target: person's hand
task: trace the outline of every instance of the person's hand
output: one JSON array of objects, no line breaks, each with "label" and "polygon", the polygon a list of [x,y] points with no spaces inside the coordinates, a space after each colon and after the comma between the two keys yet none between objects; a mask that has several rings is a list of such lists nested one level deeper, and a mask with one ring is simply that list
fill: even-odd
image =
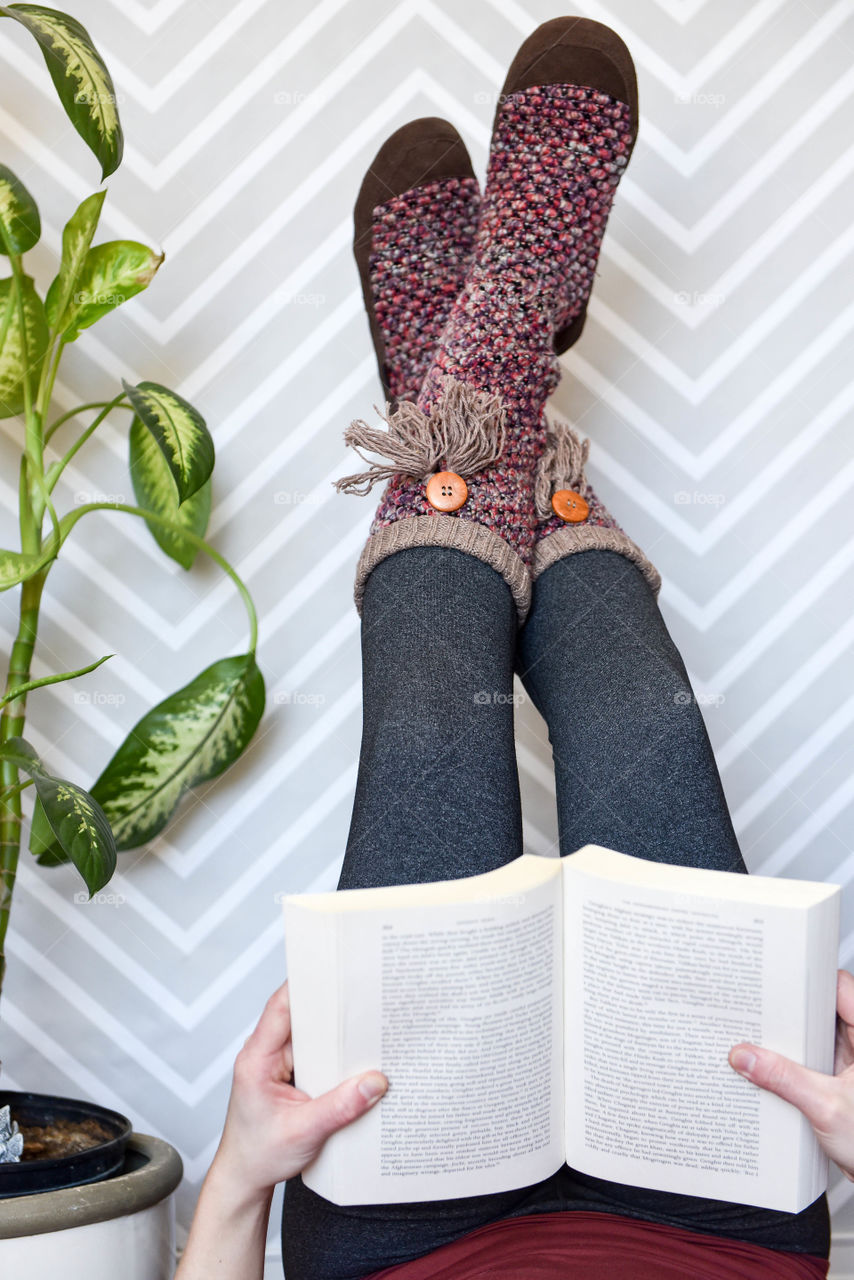
[{"label": "person's hand", "polygon": [[224,1130],[214,1162],[219,1172],[240,1188],[243,1196],[269,1194],[276,1183],[295,1176],[318,1154],[326,1138],[368,1111],[389,1087],[386,1077],[378,1072],[367,1072],[349,1079],[315,1099],[292,1085],[293,1061],[288,983],[284,983],[269,999],[259,1021],[237,1056]]},{"label": "person's hand", "polygon": [[850,1180],[854,1181],[854,975],[839,969],[837,985],[837,1020],[834,1075],[829,1076],[804,1067],[773,1051],[750,1044],[739,1044],[730,1051],[729,1060],[732,1067],[751,1082],[776,1094],[801,1110],[812,1126],[822,1147]]},{"label": "person's hand", "polygon": [[292,1085],[293,1058],[287,981],[269,999],[257,1025],[237,1056],[223,1134],[197,1203],[188,1239],[174,1280],[210,1280],[215,1275],[223,1280],[262,1280],[271,1196],[276,1183],[296,1175],[318,1154],[326,1138],[369,1110],[388,1088],[387,1078],[379,1072],[367,1072],[349,1079],[315,1100]]}]

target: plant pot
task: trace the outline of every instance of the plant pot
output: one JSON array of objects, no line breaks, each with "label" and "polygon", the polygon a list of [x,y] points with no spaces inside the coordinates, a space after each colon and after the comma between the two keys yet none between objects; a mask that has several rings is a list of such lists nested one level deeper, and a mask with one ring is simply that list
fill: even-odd
[{"label": "plant pot", "polygon": [[129,1119],[119,1113],[86,1101],[41,1094],[0,1090],[0,1106],[10,1105],[12,1119],[17,1121],[25,1134],[25,1158],[32,1141],[25,1132],[29,1125],[45,1129],[53,1126],[60,1131],[56,1136],[67,1143],[74,1135],[85,1141],[88,1136],[96,1140],[81,1150],[42,1158],[0,1163],[0,1198],[75,1186],[106,1178],[120,1170],[123,1165],[126,1144],[132,1129]]},{"label": "plant pot", "polygon": [[182,1161],[178,1153],[168,1142],[132,1132],[128,1139],[122,1169],[113,1176],[87,1184],[0,1200],[0,1253],[3,1275],[24,1280],[107,1280],[172,1280],[175,1264],[174,1191],[182,1178]]}]

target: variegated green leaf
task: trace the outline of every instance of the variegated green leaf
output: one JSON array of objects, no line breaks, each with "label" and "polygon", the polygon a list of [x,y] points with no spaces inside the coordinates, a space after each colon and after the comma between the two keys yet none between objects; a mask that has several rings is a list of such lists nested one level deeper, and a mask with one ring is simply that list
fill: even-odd
[{"label": "variegated green leaf", "polygon": [[33,197],[11,170],[0,163],[0,218],[5,234],[0,237],[0,253],[7,255],[10,251],[16,254],[24,254],[39,241],[41,231],[39,211]]},{"label": "variegated green leaf", "polygon": [[149,431],[164,457],[177,486],[179,503],[183,503],[197,491],[211,475],[215,459],[214,444],[203,417],[191,404],[176,393],[157,383],[145,381],[133,386],[123,379],[122,384],[138,416]]},{"label": "variegated green leaf", "polygon": [[[8,277],[0,280],[0,418],[11,417],[24,411],[24,370],[23,337],[20,316],[12,279]],[[34,394],[48,341],[48,328],[43,303],[36,291],[31,277],[24,275],[23,280],[23,298],[28,360],[30,372],[30,384]]]},{"label": "variegated green leaf", "polygon": [[89,248],[79,272],[71,298],[57,326],[66,342],[74,341],[81,330],[85,329],[147,287],[163,260],[164,254],[157,255],[146,246],[134,241],[108,241]]},{"label": "variegated green leaf", "polygon": [[39,800],[36,796],[31,824],[29,840],[29,847],[39,865],[56,866],[70,862],[70,858],[58,843]]},{"label": "variegated green leaf", "polygon": [[151,840],[164,828],[186,790],[222,773],[244,750],[260,721],[265,702],[264,681],[252,654],[222,659],[201,672],[193,681],[164,700],[140,719],[91,788],[107,815],[119,849],[133,848]]},{"label": "variegated green leaf", "polygon": [[61,265],[59,272],[50,285],[45,300],[46,313],[51,326],[58,328],[68,309],[96,229],[106,193],[105,189],[89,196],[80,204],[64,227]]},{"label": "variegated green leaf", "polygon": [[31,4],[0,5],[0,16],[9,16],[24,25],[38,41],[50,74],[64,108],[72,124],[100,162],[102,181],[119,166],[123,151],[123,137],[117,109],[115,89],[110,74],[85,28],[74,18],[55,9]]},{"label": "variegated green leaf", "polygon": [[108,820],[102,808],[90,794],[75,784],[56,778],[47,772],[31,745],[21,738],[13,737],[0,745],[0,756],[6,759],[33,779],[43,813],[57,843],[65,856],[64,860],[72,861],[82,876],[91,895],[108,882],[116,867],[116,847]]},{"label": "variegated green leaf", "polygon": [[[145,509],[164,516],[202,538],[207,528],[211,506],[211,481],[207,480],[189,499],[179,504],[176,484],[164,456],[153,437],[135,414],[129,432],[129,466],[137,504]],[[152,521],[148,526],[155,540],[166,553],[186,569],[190,569],[199,549],[188,540]]]},{"label": "variegated green leaf", "polygon": [[74,864],[88,888],[90,897],[109,881],[116,868],[116,848],[110,826],[102,808],[88,792],[68,781],[46,775],[33,778],[40,803],[58,843],[69,860]]},{"label": "variegated green leaf", "polygon": [[6,590],[26,580],[35,574],[47,561],[49,557],[39,555],[0,549],[0,591]]}]

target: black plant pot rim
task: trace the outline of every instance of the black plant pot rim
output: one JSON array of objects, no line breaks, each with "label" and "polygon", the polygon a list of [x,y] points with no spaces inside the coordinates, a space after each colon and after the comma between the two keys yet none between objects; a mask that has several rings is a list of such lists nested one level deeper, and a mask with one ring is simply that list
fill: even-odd
[{"label": "black plant pot rim", "polygon": [[0,1240],[38,1235],[108,1221],[144,1211],[166,1199],[179,1186],[183,1173],[181,1157],[175,1148],[163,1140],[149,1135],[132,1133],[128,1141],[124,1169],[113,1177],[85,1185],[28,1195],[0,1199]]},{"label": "black plant pot rim", "polygon": [[17,1119],[22,1128],[28,1123],[41,1125],[49,1124],[55,1119],[78,1121],[93,1119],[111,1132],[111,1138],[78,1152],[56,1157],[0,1163],[0,1199],[76,1186],[110,1177],[122,1168],[127,1141],[132,1131],[131,1121],[120,1113],[87,1101],[43,1094],[0,1090],[0,1107],[9,1104],[12,1120]]}]

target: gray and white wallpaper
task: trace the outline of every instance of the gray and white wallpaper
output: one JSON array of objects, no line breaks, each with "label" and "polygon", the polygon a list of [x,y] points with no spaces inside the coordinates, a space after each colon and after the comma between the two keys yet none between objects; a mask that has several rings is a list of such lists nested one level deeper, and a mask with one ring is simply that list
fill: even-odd
[{"label": "gray and white wallpaper", "polygon": [[[350,585],[373,502],[334,495],[330,480],[352,468],[340,437],[349,419],[368,413],[380,394],[350,246],[352,206],[364,169],[389,131],[416,115],[447,115],[462,131],[482,176],[495,97],[518,43],[557,9],[541,0],[67,0],[102,50],[115,79],[127,142],[125,163],[109,180],[99,238],[138,238],[167,254],[155,284],[75,343],[56,386],[59,407],[114,395],[121,377],[165,381],[205,413],[218,449],[210,537],[246,578],[258,606],[269,709],[249,752],[225,777],[189,798],[162,839],[121,859],[120,872],[96,903],[81,902],[76,875],[21,862],[2,1012],[2,1066],[9,1085],[98,1098],[179,1146],[187,1168],[178,1211],[184,1225],[219,1135],[234,1055],[284,971],[281,893],[334,886],[349,820],[360,733],[358,625]],[[696,683],[748,864],[752,871],[845,882],[842,962],[854,966],[854,690],[852,684],[854,558],[850,332],[854,323],[854,147],[850,128],[854,72],[854,0],[592,0],[576,10],[617,27],[635,55],[641,87],[641,134],[611,219],[584,338],[568,356],[555,406],[592,438],[591,473],[607,503],[663,572],[662,609]],[[34,675],[80,666],[109,651],[118,655],[87,678],[30,694],[29,737],[58,773],[88,784],[143,711],[209,663],[246,645],[245,614],[228,581],[208,562],[186,574],[162,555],[140,522],[116,514],[81,521],[49,579]],[[29,267],[43,288],[53,276],[64,220],[99,183],[96,163],[65,119],[34,42],[10,22],[0,28],[2,157],[40,201],[45,231]],[[124,415],[99,430],[66,471],[59,509],[105,494],[130,501]],[[523,702],[517,729],[529,848],[553,851],[556,833],[549,748],[539,716]],[[18,424],[0,422],[0,545],[15,546]],[[854,1224],[854,1187],[839,1180],[831,1193],[839,1232]],[[0,648],[12,644],[17,591],[0,597]],[[269,1271],[277,1271],[274,1221]]]}]

